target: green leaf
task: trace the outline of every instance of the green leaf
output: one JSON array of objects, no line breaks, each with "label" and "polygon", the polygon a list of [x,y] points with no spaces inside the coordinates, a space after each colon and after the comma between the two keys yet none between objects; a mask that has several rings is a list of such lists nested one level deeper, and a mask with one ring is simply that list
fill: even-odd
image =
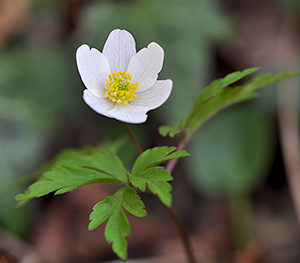
[{"label": "green leaf", "polygon": [[140,217],[145,217],[147,214],[145,210],[144,209],[144,204],[140,199],[140,198],[135,190],[127,186],[126,185],[123,195],[123,208],[130,213],[135,216]]},{"label": "green leaf", "polygon": [[259,95],[256,93],[250,93],[242,94],[241,87],[235,87],[237,88],[232,88],[224,90],[222,93],[220,93],[215,97],[208,102],[202,109],[196,117],[193,122],[189,128],[189,133],[193,133],[202,123],[211,117],[219,111],[230,105],[249,99],[257,97]]},{"label": "green leaf", "polygon": [[281,72],[281,73],[274,74],[276,75],[270,73],[258,76],[246,83],[242,85],[242,88],[243,92],[249,92],[254,91],[265,86],[282,81],[288,78],[293,77],[299,75],[299,73],[297,72],[288,72],[290,73]]},{"label": "green leaf", "polygon": [[171,206],[172,198],[171,192],[172,188],[170,184],[166,181],[170,181],[173,180],[172,176],[171,176],[169,171],[166,170],[162,167],[152,167],[148,169],[147,169],[137,176],[132,175],[134,174],[129,174],[129,178],[131,182],[134,186],[138,188],[142,191],[146,191],[146,184],[148,184],[150,190],[155,194],[157,194],[161,201],[166,205],[170,207]]},{"label": "green leaf", "polygon": [[143,191],[147,190],[146,189],[146,183],[154,194],[157,194],[161,201],[167,206],[171,206],[171,201],[172,197],[170,193],[172,188],[168,181],[171,181],[173,179],[169,172],[162,167],[154,167],[157,165],[164,162],[172,159],[176,159],[181,157],[190,156],[186,151],[175,151],[176,147],[168,147],[164,146],[162,147],[156,147],[152,149],[148,149],[137,158],[133,166],[132,170],[132,174],[129,173],[129,179],[132,184],[136,187]]},{"label": "green leaf", "polygon": [[294,76],[299,73],[279,73],[275,75],[269,74],[261,75],[242,85],[231,88],[227,88],[220,92],[215,94],[215,96],[211,97],[205,104],[198,103],[202,105],[197,112],[193,114],[193,119],[189,118],[188,126],[188,131],[191,135],[202,123],[211,117],[219,111],[230,105],[246,100],[256,97],[258,95],[254,91],[265,86],[281,81]]},{"label": "green leaf", "polygon": [[130,236],[130,225],[128,220],[123,210],[123,208],[134,215],[140,217],[146,216],[146,212],[144,209],[144,205],[137,194],[135,190],[126,185],[125,187],[121,188],[113,195],[108,197],[104,200],[98,203],[94,206],[93,211],[90,215],[90,220],[89,229],[92,230],[101,224],[109,218],[105,228],[105,235],[107,242],[112,243],[112,247],[114,252],[122,259],[126,259],[127,255],[127,242],[125,237]]},{"label": "green leaf", "polygon": [[177,147],[170,147],[164,146],[162,147],[155,147],[151,149],[149,149],[143,152],[136,160],[133,166],[132,171],[133,176],[137,176],[141,173],[148,168],[152,167],[161,163],[174,159],[182,157],[189,156],[189,154],[184,150],[179,151],[175,151]]},{"label": "green leaf", "polygon": [[130,235],[130,225],[128,220],[123,210],[121,209],[120,209],[111,214],[106,226],[105,231],[105,235],[107,242],[112,243],[112,248],[115,253],[122,259],[125,260],[127,256],[127,242],[125,238],[125,237]]},{"label": "green leaf", "polygon": [[97,148],[86,148],[84,149],[70,149],[63,152],[57,156],[55,161],[54,166],[66,166],[83,167],[98,170],[104,173],[115,176],[125,183],[127,182],[126,170],[122,162],[114,153]]},{"label": "green leaf", "polygon": [[75,189],[85,185],[100,182],[109,182],[127,184],[127,177],[126,170],[119,158],[114,154],[108,151],[104,151],[98,148],[87,148],[85,149],[75,150],[73,149],[64,151],[59,155],[57,157],[53,163],[47,167],[48,171],[44,171],[43,175],[40,180],[32,184],[24,194],[20,194],[16,196],[15,200],[19,202],[19,206],[25,203],[29,200],[36,197],[40,197],[49,193],[54,192],[57,194],[61,194]]},{"label": "green leaf", "polygon": [[215,96],[219,93],[223,91],[225,88],[241,79],[246,76],[255,72],[259,70],[260,69],[256,67],[254,68],[250,68],[242,71],[238,71],[228,74],[226,77],[215,80],[208,86],[202,90],[202,91],[196,100],[189,116],[187,120],[188,124],[199,112],[206,103]]},{"label": "green leaf", "polygon": [[166,125],[163,125],[159,127],[159,132],[162,136],[166,137],[168,135],[173,138],[174,136],[182,131],[183,123],[183,122],[178,123]]},{"label": "green leaf", "polygon": [[99,182],[104,182],[125,183],[114,176],[98,171],[87,168],[77,167],[71,167],[66,166],[62,167],[55,167],[53,170],[45,172],[41,180],[38,181],[31,185],[28,192],[24,194],[20,194],[15,197],[16,201],[22,201],[36,197],[40,197],[49,193],[56,191],[55,195],[56,194],[61,194],[75,189],[88,184]]}]

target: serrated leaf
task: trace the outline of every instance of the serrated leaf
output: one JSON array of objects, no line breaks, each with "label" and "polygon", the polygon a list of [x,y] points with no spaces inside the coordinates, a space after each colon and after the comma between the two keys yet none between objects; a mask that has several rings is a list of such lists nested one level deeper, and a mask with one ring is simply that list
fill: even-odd
[{"label": "serrated leaf", "polygon": [[170,147],[164,146],[162,147],[157,147],[147,150],[140,155],[136,160],[133,166],[132,170],[132,174],[129,173],[129,179],[132,184],[136,187],[143,191],[145,191],[147,183],[152,192],[158,195],[162,202],[168,206],[172,205],[171,204],[171,193],[172,186],[167,182],[173,179],[169,172],[162,167],[153,167],[166,161],[183,157],[190,155],[185,151],[175,151],[176,147]]},{"label": "serrated leaf", "polygon": [[115,253],[122,259],[125,260],[127,257],[127,242],[125,237],[130,235],[130,225],[128,220],[122,209],[120,209],[111,215],[109,219],[105,228],[105,235],[107,242],[112,243],[112,248]]},{"label": "serrated leaf", "polygon": [[128,220],[123,210],[123,208],[134,215],[140,217],[146,216],[146,212],[144,209],[144,205],[137,194],[135,190],[126,185],[125,187],[121,188],[113,195],[108,197],[104,200],[98,203],[94,206],[93,211],[90,216],[91,221],[89,225],[89,229],[92,230],[101,224],[109,218],[105,228],[105,235],[107,242],[112,243],[112,247],[114,252],[122,259],[126,259],[127,255],[127,242],[125,237],[130,235],[130,225]]},{"label": "serrated leaf", "polygon": [[132,175],[134,174],[130,174],[129,177],[130,180],[133,185],[134,186],[138,188],[142,191],[146,191],[146,184],[148,185],[150,190],[155,194],[157,194],[160,199],[165,205],[170,206],[171,206],[172,198],[171,192],[172,188],[170,184],[166,181],[170,181],[174,178],[170,175],[169,171],[166,170],[162,167],[152,167],[150,168],[145,170],[140,174],[137,176]]},{"label": "serrated leaf", "polygon": [[84,149],[69,149],[59,154],[53,162],[47,167],[48,171],[44,172],[40,180],[32,184],[24,194],[20,194],[15,197],[15,200],[19,202],[18,206],[35,197],[40,197],[49,193],[54,192],[58,194],[64,193],[85,185],[98,182],[109,182],[127,184],[127,177],[126,170],[121,161],[116,155],[108,151],[105,151],[98,148],[88,148]]},{"label": "serrated leaf", "polygon": [[147,213],[144,209],[144,204],[140,199],[140,198],[135,190],[127,186],[126,186],[124,191],[123,198],[123,208],[133,215],[139,217],[144,217],[148,214]]},{"label": "serrated leaf", "polygon": [[151,149],[149,149],[143,152],[136,160],[133,166],[132,171],[133,176],[137,176],[141,173],[146,169],[154,166],[169,160],[187,156],[189,156],[189,154],[185,151],[184,150],[180,151],[175,151],[177,147],[170,147],[164,146],[162,147],[155,147]]},{"label": "serrated leaf", "polygon": [[246,76],[255,72],[259,70],[259,68],[255,67],[256,68],[251,68],[241,71],[237,71],[229,74],[223,78],[218,79],[213,81],[210,85],[203,89],[196,100],[189,116],[187,119],[187,123],[189,123],[198,113],[207,102],[219,93],[221,92],[227,87],[241,79]]},{"label": "serrated leaf", "polygon": [[73,149],[67,150],[58,155],[55,160],[54,166],[67,166],[82,167],[94,169],[114,176],[118,178],[124,182],[127,182],[126,170],[124,166],[121,161],[114,153],[97,148],[88,148],[84,149]]},{"label": "serrated leaf", "polygon": [[44,173],[42,180],[37,181],[29,187],[29,191],[24,194],[20,194],[15,197],[16,201],[22,201],[36,197],[40,197],[49,193],[56,191],[55,195],[56,194],[61,194],[75,189],[82,186],[93,183],[100,182],[104,182],[125,183],[116,177],[105,173],[87,168],[77,167],[70,167],[66,166],[64,167],[57,167],[50,171]]},{"label": "serrated leaf", "polygon": [[228,88],[220,92],[210,99],[207,103],[203,104],[201,108],[194,117],[193,119],[190,119],[188,130],[190,134],[194,132],[201,124],[219,111],[230,105],[246,100],[256,97],[258,95],[254,91],[258,89],[276,82],[282,81],[290,77],[297,75],[297,73],[279,73],[275,75],[271,74],[267,74],[259,76],[244,84],[233,88]]},{"label": "serrated leaf", "polygon": [[90,215],[90,219],[91,221],[89,224],[89,230],[93,230],[94,229],[108,219],[116,210],[121,209],[122,205],[122,197],[124,190],[124,188],[120,188],[114,195],[106,197],[105,200],[99,202],[93,207],[93,211]]}]

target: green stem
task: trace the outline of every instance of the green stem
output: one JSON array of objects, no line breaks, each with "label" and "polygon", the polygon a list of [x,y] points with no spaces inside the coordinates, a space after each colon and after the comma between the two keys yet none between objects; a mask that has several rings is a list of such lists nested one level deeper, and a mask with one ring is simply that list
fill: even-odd
[{"label": "green stem", "polygon": [[[164,206],[176,227],[185,249],[188,260],[189,263],[196,263],[195,258],[193,254],[190,242],[187,234],[178,217],[172,208],[165,205]],[[124,123],[126,130],[128,133],[136,148],[141,155],[143,151],[138,141],[130,127],[128,123]],[[172,172],[176,164],[178,159],[174,159],[169,162],[167,167],[166,169],[170,172]],[[177,151],[183,149],[187,142],[187,137],[183,136],[177,148]]]}]

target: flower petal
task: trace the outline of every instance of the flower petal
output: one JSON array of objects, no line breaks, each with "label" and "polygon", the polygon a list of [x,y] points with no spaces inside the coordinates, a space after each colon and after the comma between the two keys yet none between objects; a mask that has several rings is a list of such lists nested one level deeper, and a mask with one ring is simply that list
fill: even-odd
[{"label": "flower petal", "polygon": [[100,98],[104,98],[105,88],[104,89],[105,80],[111,72],[109,64],[106,57],[100,52],[96,49],[92,48],[91,50],[88,45],[84,44],[77,49],[76,55],[76,59],[79,72],[82,80],[87,89],[94,95]]},{"label": "flower petal", "polygon": [[137,92],[137,97],[132,103],[133,105],[138,106],[142,106],[147,107],[149,111],[150,110],[154,109],[160,106],[167,100],[170,95],[172,88],[173,83],[172,80],[169,79],[165,80],[160,80],[155,83],[154,86],[145,91],[141,92]]},{"label": "flower petal", "polygon": [[143,91],[153,86],[158,77],[158,73],[161,71],[163,63],[164,56],[164,52],[162,48],[156,43],[152,42],[147,47],[142,49],[135,55],[131,59],[128,66],[127,72],[131,74],[132,78],[131,82],[134,83],[138,82],[140,83],[138,87],[139,91]]},{"label": "flower petal", "polygon": [[128,103],[129,104],[120,104],[116,103],[113,109],[111,109],[108,113],[114,118],[120,121],[122,121],[128,123],[142,123],[146,121],[147,117],[146,112],[147,112],[147,108],[142,106],[134,106]]},{"label": "flower petal", "polygon": [[112,72],[126,71],[130,58],[136,54],[135,40],[131,34],[125,30],[116,29],[112,31],[108,37],[103,49],[103,54],[105,55],[109,62]]},{"label": "flower petal", "polygon": [[87,105],[92,108],[92,109],[98,113],[107,117],[112,118],[112,116],[107,112],[113,108],[115,103],[106,98],[98,98],[93,95],[88,89],[85,89],[83,94],[83,98]]}]

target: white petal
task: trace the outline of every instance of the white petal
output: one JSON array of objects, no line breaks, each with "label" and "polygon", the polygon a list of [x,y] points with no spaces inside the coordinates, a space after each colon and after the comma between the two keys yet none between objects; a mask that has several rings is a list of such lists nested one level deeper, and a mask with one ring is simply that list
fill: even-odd
[{"label": "white petal", "polygon": [[104,46],[103,50],[103,54],[105,55],[109,62],[112,72],[126,71],[130,58],[136,54],[135,40],[131,34],[125,30],[116,29],[111,32]]},{"label": "white petal", "polygon": [[147,108],[146,107],[138,106],[134,106],[128,103],[129,104],[120,104],[116,103],[113,109],[110,110],[109,113],[112,117],[120,121],[122,121],[128,123],[142,123],[146,121],[147,117],[146,112],[147,112]]},{"label": "white petal", "polygon": [[107,112],[113,108],[115,103],[114,103],[107,98],[98,98],[93,95],[89,90],[85,89],[84,91],[83,98],[87,105],[93,109],[93,110],[102,115],[112,118],[112,116]]},{"label": "white petal", "polygon": [[137,92],[137,97],[132,103],[133,105],[140,106],[144,106],[148,108],[148,110],[154,109],[160,106],[167,100],[170,95],[172,88],[173,83],[172,80],[168,79],[166,80],[160,80],[155,83],[154,86],[147,90],[143,92]]},{"label": "white petal", "polygon": [[138,82],[140,83],[138,87],[139,91],[143,91],[148,89],[148,88],[152,87],[157,79],[158,75],[162,68],[164,56],[164,52],[162,48],[156,43],[152,42],[147,47],[140,50],[136,55],[132,57],[129,63],[127,71],[133,76],[131,82],[134,83]]},{"label": "white petal", "polygon": [[100,52],[94,48],[90,49],[88,45],[84,44],[77,49],[76,55],[76,59],[79,72],[82,80],[87,89],[88,89],[96,96],[100,98],[104,98],[105,88],[104,89],[105,80],[111,72],[109,64],[105,56]]}]

